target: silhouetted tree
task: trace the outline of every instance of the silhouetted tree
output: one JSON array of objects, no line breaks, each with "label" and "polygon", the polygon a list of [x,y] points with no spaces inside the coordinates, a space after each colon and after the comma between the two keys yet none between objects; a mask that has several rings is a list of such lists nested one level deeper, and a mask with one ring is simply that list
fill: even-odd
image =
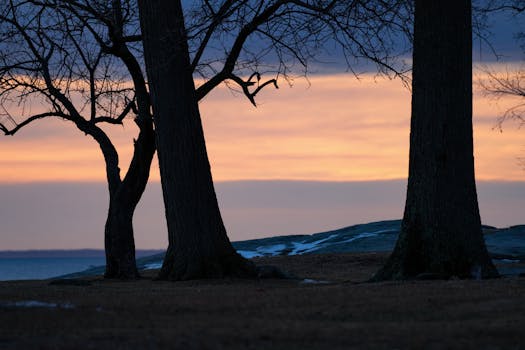
[{"label": "silhouetted tree", "polygon": [[[477,81],[484,94],[500,99],[504,97],[515,97],[522,100],[525,98],[525,73],[523,61],[518,66],[507,68],[505,72],[499,71],[495,71],[487,66],[483,70],[484,75]],[[496,12],[502,12],[515,16],[517,19],[525,14],[525,1],[521,0],[492,0],[482,6],[480,6],[478,10],[484,17],[488,17]],[[525,123],[525,103],[519,102],[506,110],[497,120],[497,125],[500,130],[503,130],[503,124],[507,121],[515,121],[521,129]],[[517,45],[521,45],[522,53],[525,53],[525,34],[520,27],[516,27],[517,31],[515,34]],[[518,158],[521,165],[525,168],[525,157]]]},{"label": "silhouetted tree", "polygon": [[256,272],[253,264],[240,256],[230,244],[220,215],[207,155],[192,72],[182,6],[179,1],[146,1],[139,1],[146,64],[155,111],[158,115],[155,119],[159,163],[169,235],[169,245],[159,277],[176,280],[206,277],[220,277],[224,275],[255,276]]},{"label": "silhouetted tree", "polygon": [[490,278],[498,275],[486,249],[481,228],[474,173],[472,126],[472,46],[471,1],[465,0],[426,1],[416,0],[415,5],[411,125],[410,142],[409,175],[405,210],[400,235],[393,252],[384,267],[374,276],[373,280],[407,279],[427,276],[431,277]]},{"label": "silhouetted tree", "polygon": [[[499,98],[507,96],[516,97],[525,97],[525,71],[523,65],[513,68],[509,68],[504,72],[498,72],[488,69],[484,69],[485,77],[478,82],[480,86],[486,94]],[[525,1],[521,0],[493,0],[478,10],[487,17],[495,12],[503,12],[519,16],[525,15]],[[522,126],[525,122],[525,103],[519,103],[505,111],[498,121],[500,128],[505,120],[513,120],[517,122]],[[522,28],[517,28],[515,35],[517,43],[523,50],[525,54],[525,32],[519,30]]]},{"label": "silhouetted tree", "polygon": [[[179,280],[230,275],[242,277],[254,276],[256,272],[254,265],[236,253],[227,236],[216,199],[197,101],[213,88],[224,81],[233,81],[252,100],[260,89],[277,81],[273,79],[261,83],[259,69],[272,58],[262,59],[265,54],[274,53],[274,63],[276,74],[286,74],[289,62],[298,62],[305,67],[307,59],[312,58],[328,39],[340,45],[349,57],[365,57],[389,69],[388,50],[391,37],[387,34],[386,27],[401,25],[388,20],[399,4],[380,1],[363,2],[333,1],[287,1],[283,0],[263,1],[198,1],[195,10],[184,8],[180,0],[138,0],[145,59],[154,111],[159,162],[169,236],[169,246],[159,277],[166,279]],[[185,10],[189,13],[203,13],[208,20],[203,26],[190,21],[185,25]],[[196,89],[193,76],[196,72],[209,78]],[[213,37],[219,37],[219,48],[209,45]],[[251,36],[256,42],[251,48],[247,41]],[[221,53],[226,56],[217,59],[213,56]],[[211,54],[206,56],[206,50],[211,50]],[[206,76],[206,71],[213,75]]]},{"label": "silhouetted tree", "polygon": [[[480,85],[486,94],[499,98],[507,96],[525,98],[525,88],[524,84],[525,80],[525,72],[522,67],[514,70],[508,70],[504,72],[494,72],[489,70],[485,71],[486,77],[480,81]],[[523,103],[519,103],[507,109],[499,119],[498,122],[499,128],[507,120],[514,120],[521,126],[525,125],[525,102]]]},{"label": "silhouetted tree", "polygon": [[[277,77],[286,78],[296,65],[307,71],[307,62],[324,49],[323,43],[337,44],[345,53],[350,70],[355,59],[365,58],[377,64],[381,70],[395,72],[389,54],[395,39],[395,33],[403,29],[403,1],[371,1],[367,3],[339,1],[246,1],[227,0],[195,2],[186,8],[186,18],[179,3],[167,5],[170,11],[180,9],[173,23],[158,9],[151,14],[166,21],[167,25],[154,28],[158,33],[150,33],[150,38],[164,40],[166,62],[173,58],[170,50],[176,53],[175,71],[159,72],[180,86],[165,85],[175,92],[172,100],[183,120],[167,127],[165,136],[160,136],[167,151],[160,155],[162,179],[170,179],[174,172],[162,170],[169,164],[178,169],[175,185],[163,185],[166,199],[170,244],[161,277],[176,279],[229,274],[254,275],[253,265],[240,258],[233,250],[227,238],[217,205],[209,168],[197,103],[222,82],[233,82],[253,104],[259,91],[269,85],[277,86]],[[0,129],[10,135],[36,120],[51,117],[59,117],[70,121],[98,142],[104,155],[110,195],[110,205],[106,227],[107,277],[136,277],[132,223],[133,212],[146,184],[148,171],[154,149],[149,98],[139,62],[142,51],[140,30],[136,22],[136,5],[135,1],[40,0],[10,1],[2,5],[3,27],[0,58],[2,63],[3,106],[42,99],[49,111],[34,115],[12,115],[13,109],[4,109]],[[117,150],[100,127],[100,123],[121,124],[129,114],[135,114],[140,133],[135,143],[135,153],[126,177],[121,181]],[[193,75],[203,78],[201,85],[195,89]],[[275,78],[261,81],[263,73],[275,74]],[[154,96],[167,92],[162,87],[160,92],[153,88]],[[162,61],[162,53],[152,60]],[[180,33],[174,33],[167,28],[175,28]],[[165,124],[158,117],[157,126]],[[169,146],[170,138],[175,138],[174,144]],[[190,23],[185,29],[184,18]]]},{"label": "silhouetted tree", "polygon": [[[138,278],[135,258],[135,250],[132,220],[135,208],[145,189],[148,179],[151,162],[155,151],[154,134],[149,97],[144,77],[139,62],[128,46],[128,42],[136,41],[135,35],[126,35],[126,30],[132,28],[130,13],[135,12],[128,1],[115,0],[108,2],[46,0],[42,1],[20,1],[10,0],[0,5],[0,101],[2,108],[0,115],[0,130],[7,135],[13,135],[21,129],[37,120],[54,117],[72,122],[79,130],[93,138],[99,145],[104,157],[109,193],[109,209],[105,226],[106,278]],[[100,125],[104,124],[121,125],[129,115],[134,115],[134,120],[139,129],[131,162],[125,177],[121,179],[118,152]],[[21,108],[26,104],[41,104],[45,111],[34,114],[27,114],[32,108]]]}]

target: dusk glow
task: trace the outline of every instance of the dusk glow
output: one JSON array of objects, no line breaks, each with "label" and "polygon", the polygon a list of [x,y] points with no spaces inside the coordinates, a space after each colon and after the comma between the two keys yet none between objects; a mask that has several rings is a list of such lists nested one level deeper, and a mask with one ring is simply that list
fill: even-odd
[{"label": "dusk glow", "polygon": [[[371,76],[362,76],[360,80],[348,74],[324,76],[311,76],[309,81],[297,79],[292,88],[282,82],[279,90],[269,86],[257,96],[258,108],[254,107],[240,94],[221,87],[200,102],[211,165],[223,217],[232,241],[282,234],[300,234],[317,232],[365,222],[402,217],[408,167],[410,108],[410,91],[398,80],[375,79]],[[0,194],[3,198],[0,219],[4,224],[1,237],[3,249],[67,248],[101,247],[107,202],[104,161],[97,143],[77,130],[72,123],[50,118],[25,128],[14,137],[0,137]],[[501,133],[497,127],[497,118],[516,101],[491,99],[476,93],[474,101],[475,151],[480,207],[483,223],[504,226],[523,223],[522,207],[525,193],[524,170],[518,159],[525,151],[524,132],[511,122],[505,124]],[[164,248],[167,237],[156,156],[150,176],[151,182],[138,207],[134,222],[137,248]],[[130,119],[124,125],[105,127],[118,149],[121,160],[121,177],[125,174],[138,130]],[[29,221],[22,218],[28,215],[33,218]]]},{"label": "dusk glow", "polygon": [[[330,181],[358,181],[402,179],[407,177],[410,106],[410,91],[398,80],[387,80],[364,75],[358,80],[347,74],[326,76],[312,76],[308,82],[304,79],[297,79],[292,89],[283,82],[279,91],[269,87],[258,95],[258,108],[253,107],[242,95],[222,87],[209,95],[200,104],[210,160],[215,181],[284,179]],[[13,137],[2,137],[0,152],[0,183],[43,181],[105,181],[105,173],[103,159],[97,144],[77,130],[71,123],[55,119],[38,122]],[[505,124],[501,133],[496,126],[497,119],[513,101],[509,100],[496,101],[476,94],[474,101],[475,149],[477,176],[478,180],[522,180],[524,173],[517,160],[524,150],[523,132],[511,123]],[[136,135],[136,128],[129,119],[125,126],[106,126],[119,150],[121,158],[121,169],[126,169],[132,150],[132,140]],[[153,164],[151,180],[159,181],[157,165]]]}]

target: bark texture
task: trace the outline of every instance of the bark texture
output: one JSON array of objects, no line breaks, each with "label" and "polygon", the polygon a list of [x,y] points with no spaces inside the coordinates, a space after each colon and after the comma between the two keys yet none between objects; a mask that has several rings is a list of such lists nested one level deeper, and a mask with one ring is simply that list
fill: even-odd
[{"label": "bark texture", "polygon": [[406,203],[400,236],[393,252],[385,266],[375,276],[373,280],[408,279],[420,276],[475,278],[488,278],[498,276],[487,252],[481,229],[474,173],[472,118],[472,47],[471,0],[454,0],[436,1],[416,0],[415,7],[411,127],[410,142],[409,174]]},{"label": "bark texture", "polygon": [[163,279],[178,280],[226,276],[253,277],[257,274],[253,264],[236,253],[229,240],[221,217],[213,184],[190,63],[184,19],[180,0],[140,0],[139,5],[146,67],[152,100],[156,133],[157,149],[168,229],[169,245],[159,277]]}]

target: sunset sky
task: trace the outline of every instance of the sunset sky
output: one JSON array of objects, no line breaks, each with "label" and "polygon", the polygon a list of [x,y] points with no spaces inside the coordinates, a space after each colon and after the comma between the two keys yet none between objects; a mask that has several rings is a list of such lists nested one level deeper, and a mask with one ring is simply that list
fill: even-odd
[{"label": "sunset sky", "polygon": [[[310,233],[375,220],[398,218],[402,215],[408,163],[410,92],[399,80],[378,79],[364,74],[359,81],[349,74],[311,76],[309,82],[299,78],[291,88],[283,84],[279,90],[268,89],[259,96],[257,109],[242,97],[223,87],[200,103],[212,168],[225,221],[233,240],[280,234]],[[0,138],[0,193],[1,249],[102,247],[102,230],[107,201],[103,160],[97,144],[65,121],[48,120],[37,123],[14,136]],[[522,130],[512,123],[505,124],[502,133],[496,126],[497,118],[515,100],[491,100],[477,93],[474,102],[476,168],[483,221],[487,224],[502,226],[525,222],[522,209],[525,203],[525,172],[518,159],[525,151],[525,139]],[[138,210],[135,221],[138,248],[162,248],[166,241],[158,170],[155,162],[152,172],[152,181]],[[123,169],[129,160],[136,129],[129,121],[124,127],[111,126],[111,134],[120,151]]]},{"label": "sunset sky", "polygon": [[[200,103],[210,161],[224,220],[232,240],[284,234],[307,234],[377,220],[402,218],[408,163],[410,112],[410,91],[398,80],[390,80],[363,73],[359,79],[347,73],[320,73],[296,79],[292,88],[282,81],[278,90],[268,87],[257,96],[258,107],[254,108],[244,97],[222,86]],[[37,122],[12,137],[0,136],[0,250],[29,249],[101,248],[103,244],[103,227],[108,203],[103,159],[98,145],[67,122],[55,119]],[[474,106],[474,129],[476,173],[482,222],[489,225],[502,226],[525,223],[525,167],[518,158],[525,157],[525,133],[514,123],[505,123],[502,131],[497,128],[497,118],[508,108],[517,103],[517,99],[495,99],[484,96],[475,89]],[[152,166],[151,182],[137,210],[135,221],[137,248],[166,248],[167,241],[157,161]],[[128,120],[125,125],[106,128],[120,151],[122,169],[127,169],[137,131],[132,121]],[[497,71],[508,69],[508,62],[490,65]],[[475,82],[484,77],[479,69],[475,69]],[[28,107],[35,111],[42,107],[34,104]]]},{"label": "sunset sky", "polygon": [[[278,90],[268,89],[259,95],[257,109],[238,94],[222,87],[205,99],[200,105],[215,181],[254,180],[271,180],[360,181],[402,179],[407,176],[410,111],[410,91],[399,81],[364,75],[358,81],[350,74],[312,76],[308,81],[299,78],[292,87],[285,85]],[[14,136],[0,138],[0,179],[1,183],[52,181],[106,181],[102,156],[97,144],[89,137],[82,134],[69,122],[54,119],[38,122]],[[523,133],[513,122],[506,123],[501,131],[497,126],[497,117],[519,100],[510,98],[497,100],[476,94],[474,101],[474,111],[476,166],[478,180],[522,181],[525,175],[517,160],[525,148]],[[119,149],[123,168],[127,167],[137,131],[133,123],[129,121],[123,126],[110,126],[106,128]],[[160,181],[156,163],[152,172],[152,180]]]}]

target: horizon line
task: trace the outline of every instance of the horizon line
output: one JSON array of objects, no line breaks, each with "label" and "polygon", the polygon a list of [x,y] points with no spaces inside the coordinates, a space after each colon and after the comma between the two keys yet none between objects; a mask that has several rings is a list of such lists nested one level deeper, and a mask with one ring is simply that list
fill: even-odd
[{"label": "horizon line", "polygon": [[[220,180],[213,180],[215,184],[231,183],[266,182],[282,183],[287,182],[314,183],[363,183],[386,182],[392,182],[407,181],[408,177],[404,178],[395,178],[373,179],[338,180],[311,179],[297,178],[276,178],[260,179],[256,178]],[[107,185],[107,181],[95,180],[62,180],[56,179],[58,180],[14,181],[0,181],[0,186],[9,185],[21,185],[44,184],[102,184]],[[510,183],[525,183],[525,171],[523,180],[496,178],[484,178],[474,180],[477,182],[487,182]],[[157,179],[148,180],[148,184],[160,184],[161,181]]]}]

